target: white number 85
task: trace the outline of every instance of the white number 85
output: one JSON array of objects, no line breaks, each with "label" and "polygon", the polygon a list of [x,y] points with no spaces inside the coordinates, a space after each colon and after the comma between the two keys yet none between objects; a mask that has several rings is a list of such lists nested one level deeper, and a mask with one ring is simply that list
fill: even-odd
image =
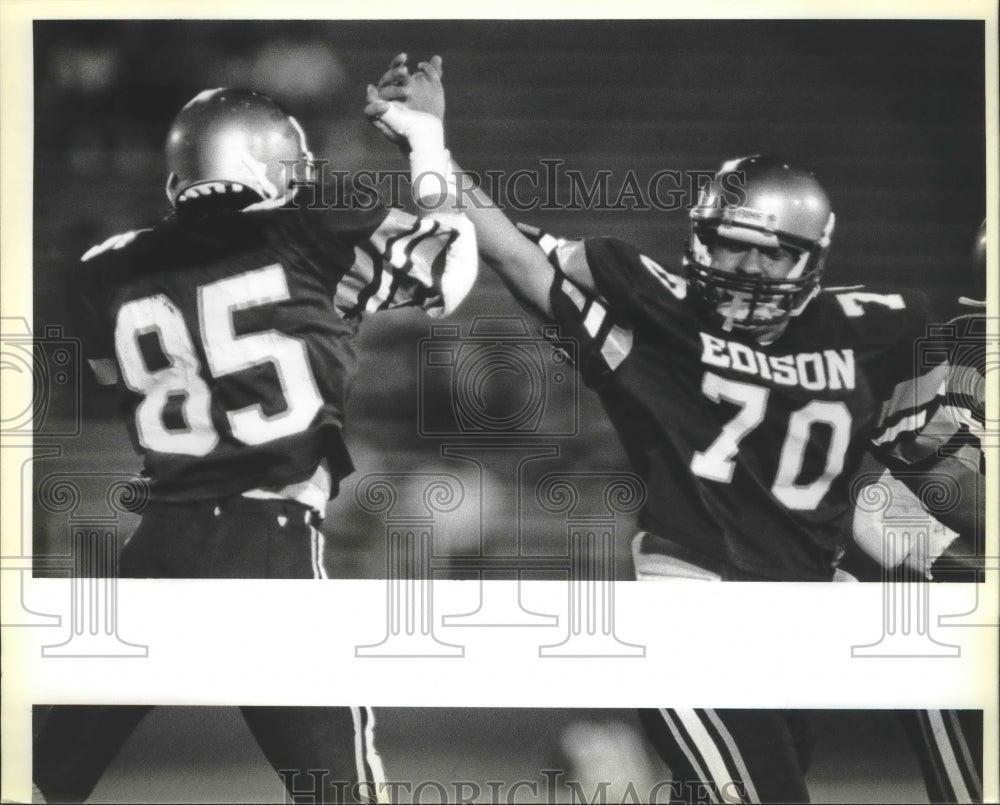
[{"label": "white number 85", "polygon": [[[201,373],[201,366],[182,314],[166,296],[159,294],[127,302],[118,312],[115,333],[116,353],[126,387],[144,396],[135,413],[139,441],[147,450],[201,456],[213,451],[220,437],[211,421],[211,392]],[[256,445],[305,430],[323,404],[309,365],[305,344],[298,339],[273,330],[236,336],[233,320],[236,311],[290,299],[285,271],[279,263],[204,285],[198,289],[198,312],[200,333],[211,377],[218,378],[268,362],[273,366],[286,405],[284,410],[271,416],[265,415],[259,402],[225,413],[232,436],[242,443]],[[156,332],[169,365],[150,372],[140,352],[139,336]],[[178,407],[186,427],[168,429],[163,418],[168,406]]]}]

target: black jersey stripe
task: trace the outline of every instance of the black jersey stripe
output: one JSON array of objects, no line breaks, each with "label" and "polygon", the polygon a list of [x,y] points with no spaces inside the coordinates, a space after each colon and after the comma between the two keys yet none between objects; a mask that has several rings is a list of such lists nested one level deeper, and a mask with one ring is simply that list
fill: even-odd
[{"label": "black jersey stripe", "polygon": [[357,302],[344,317],[346,318],[360,317],[366,309],[368,301],[378,290],[381,286],[384,267],[384,260],[382,255],[376,247],[369,241],[364,241],[357,245],[372,261],[372,278],[362,289],[358,294]]},{"label": "black jersey stripe", "polygon": [[375,788],[376,783],[374,771],[371,765],[369,756],[370,748],[368,744],[368,732],[370,713],[368,706],[361,706],[360,711],[361,741],[363,766],[365,773],[365,780],[371,783],[373,792],[376,794],[375,801],[378,802],[377,791]]},{"label": "black jersey stripe", "polygon": [[[392,263],[392,251],[397,243],[411,237],[420,231],[423,224],[422,219],[416,219],[410,227],[387,238],[380,252],[376,242],[381,231],[381,226],[363,246],[371,245],[374,251],[379,257],[378,263],[373,260],[376,270],[372,281],[359,296],[359,304],[363,303],[358,313],[363,313],[370,299],[377,294],[381,287],[386,264],[395,269]],[[383,224],[391,221],[391,214]],[[398,281],[394,275],[393,282]],[[406,251],[407,259],[410,252]]]},{"label": "black jersey stripe", "polygon": [[955,755],[959,770],[972,802],[982,802],[983,797],[982,788],[982,783],[956,711],[952,710],[942,710],[941,714],[948,738],[948,743]]},{"label": "black jersey stripe", "polygon": [[950,802],[969,803],[973,801],[971,795],[966,786],[961,770],[960,763],[946,725],[945,711],[939,710],[927,710],[926,714],[931,734],[931,750],[935,755],[935,761],[939,766],[941,775],[946,782],[947,789],[950,793]]},{"label": "black jersey stripe", "polygon": [[[689,717],[692,721],[696,719],[704,733],[701,737],[702,754],[706,759],[708,755],[717,753],[714,765],[706,760],[706,767],[715,769],[714,781],[718,789],[722,794],[722,784],[733,780],[740,788],[741,802],[746,802],[745,788],[731,755],[727,750],[725,743],[711,719],[708,718],[708,711],[701,709],[695,709],[690,711]],[[728,777],[725,781],[718,778],[719,769],[719,760]]]},{"label": "black jersey stripe", "polygon": [[709,733],[714,733],[716,737],[716,745],[719,749],[734,780],[740,787],[741,798],[751,803],[758,803],[762,802],[750,773],[749,768],[741,753],[737,742],[716,711],[712,709],[707,709],[698,712]]},{"label": "black jersey stripe", "polygon": [[934,748],[935,744],[932,731],[926,711],[922,710],[915,714],[921,745],[918,751],[925,761],[922,765],[929,797],[932,801],[944,801],[955,802],[953,792],[948,791],[943,776],[938,754]]},{"label": "black jersey stripe", "polygon": [[[921,407],[901,412],[883,427],[876,428],[871,435],[871,441],[878,449],[888,452],[903,444],[916,441],[931,422],[941,423],[936,417],[943,401],[943,396],[927,403]],[[935,446],[943,440],[940,433],[936,432],[932,440]]]},{"label": "black jersey stripe", "polygon": [[709,717],[709,711],[702,709],[683,709],[675,711],[697,747],[706,768],[712,776],[708,781],[714,786],[714,790],[723,801],[731,801],[733,794],[731,787],[735,784],[740,803],[760,803],[752,786],[748,787],[739,772],[739,765],[735,762],[727,744],[727,738],[732,744],[732,749],[738,753],[731,735],[726,729],[724,739],[717,726],[725,729],[716,714],[712,712],[713,719]]},{"label": "black jersey stripe", "polygon": [[[413,261],[412,256],[415,249],[426,240],[435,236],[441,228],[440,222],[436,220],[427,218],[429,219],[423,219],[419,222],[420,226],[416,233],[408,237],[408,241],[404,248],[404,262],[402,266],[392,265],[395,271],[403,270],[407,274],[413,267]],[[425,230],[421,229],[425,223],[430,223],[430,227]]]},{"label": "black jersey stripe", "polygon": [[[442,247],[431,263],[431,275],[439,288],[447,263],[447,259],[453,244],[459,236],[459,231],[451,228],[447,233],[445,241]],[[413,298],[415,303],[426,308],[426,302],[431,290],[422,285],[415,290]],[[444,306],[443,292],[434,291],[441,296],[441,306]]]},{"label": "black jersey stripe", "polygon": [[[409,228],[386,239],[384,247],[382,249],[382,254],[386,261],[392,265],[392,254],[396,244],[402,241],[406,241],[420,234],[426,219],[421,219],[417,218]],[[408,256],[411,250],[408,243],[404,248],[404,254]],[[374,235],[371,241],[375,241]]]},{"label": "black jersey stripe", "polygon": [[675,741],[687,759],[689,764],[697,777],[697,781],[674,780],[682,784],[698,782],[706,785],[705,792],[698,792],[707,794],[711,802],[715,803],[719,801],[715,789],[711,784],[704,765],[704,759],[699,751],[697,746],[683,725],[676,710],[660,708],[659,712]]},{"label": "black jersey stripe", "polygon": [[360,798],[364,797],[365,790],[372,792],[372,797],[368,798],[369,802],[378,803],[377,783],[374,772],[369,761],[368,731],[369,717],[369,708],[365,706],[351,707],[355,720],[355,741],[356,759]]},{"label": "black jersey stripe", "polygon": [[927,369],[920,375],[902,380],[896,384],[882,405],[879,415],[879,426],[889,426],[910,411],[922,409],[940,399],[942,389],[946,389],[949,370],[948,364],[943,362]]},{"label": "black jersey stripe", "polygon": [[322,531],[310,524],[310,542],[312,567],[314,578],[319,579],[327,579],[328,575],[325,568],[324,561],[324,555],[325,539]]},{"label": "black jersey stripe", "polygon": [[[410,227],[387,238],[384,246],[382,250],[383,255],[388,259],[395,244],[402,239],[408,238],[419,232],[422,226],[422,219],[419,218],[414,220]],[[379,233],[378,229],[372,236],[371,241],[374,242]],[[389,222],[388,216],[385,222]]]},{"label": "black jersey stripe", "polygon": [[391,265],[392,281],[385,298],[379,306],[378,310],[386,310],[392,306],[396,295],[403,281],[408,278],[414,266],[413,255],[414,250],[423,242],[435,236],[441,228],[439,221],[432,221],[429,229],[410,238],[404,249],[405,260],[401,266]]},{"label": "black jersey stripe", "polygon": [[[915,419],[927,413],[936,411],[945,401],[945,396],[938,395],[933,398],[919,405],[900,409],[884,419],[882,423],[873,430],[873,440],[882,439],[889,441],[899,440],[897,434],[887,439],[886,435],[898,428],[901,424],[905,424],[908,419]],[[910,429],[903,428],[899,430],[899,434],[908,434],[920,429],[923,425]],[[928,421],[926,417],[924,422]]]},{"label": "black jersey stripe", "polygon": [[939,710],[922,710],[918,714],[926,752],[938,789],[941,801],[953,803],[967,803],[971,801],[957,768],[954,764],[954,758]]},{"label": "black jersey stripe", "polygon": [[[604,314],[596,333],[594,335],[594,347],[600,351],[603,347],[610,332],[614,326],[614,323],[606,308],[603,305],[599,305]],[[588,305],[588,309],[594,304],[593,299],[591,305]]]},{"label": "black jersey stripe", "polygon": [[556,271],[557,276],[561,276],[563,273],[558,254],[558,241],[546,232],[536,227],[521,223],[517,223],[516,227],[525,237],[537,245],[546,255],[549,262]]},{"label": "black jersey stripe", "polygon": [[[684,708],[671,711],[681,728],[686,734],[693,750],[699,756],[701,764],[708,774],[704,781],[715,796],[725,801],[730,801],[733,794],[737,794],[741,803],[760,803],[757,797],[750,798],[748,787],[743,783],[726,745],[705,710]],[[731,790],[733,784],[737,789],[736,793]],[[732,741],[727,729],[726,735]]]}]

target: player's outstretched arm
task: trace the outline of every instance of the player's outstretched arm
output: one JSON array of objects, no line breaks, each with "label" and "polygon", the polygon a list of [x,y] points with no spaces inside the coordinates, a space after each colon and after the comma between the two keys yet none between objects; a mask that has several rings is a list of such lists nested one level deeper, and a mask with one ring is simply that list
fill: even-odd
[{"label": "player's outstretched arm", "polygon": [[[552,316],[549,292],[554,279],[554,270],[542,250],[522,234],[490,197],[473,183],[472,177],[451,162],[453,180],[460,190],[463,209],[475,227],[480,255],[499,275],[512,293],[521,303],[548,319]],[[406,65],[406,54],[400,54],[394,59],[376,87],[369,87],[369,103],[365,111],[371,121],[391,139],[398,141],[394,131],[386,131],[385,110],[399,104],[444,119],[445,97],[442,81],[442,62],[439,55],[419,64],[417,70],[411,73]],[[587,286],[593,286],[592,278],[573,278]]]},{"label": "player's outstretched arm", "polygon": [[[478,269],[475,229],[468,217],[459,207],[449,153],[444,145],[443,109],[426,111],[417,107],[381,100],[375,87],[368,85],[365,111],[373,125],[399,146],[410,158],[411,192],[418,216],[434,223],[434,236],[443,242],[445,251],[445,266],[438,281],[444,301],[444,315],[448,314],[465,298],[474,282]],[[388,257],[400,259],[407,265],[412,264],[427,277],[435,276],[434,260],[427,262],[426,246],[416,250],[400,248],[402,243],[397,233],[390,236],[393,245]],[[410,217],[399,211],[395,211],[386,221]],[[421,229],[417,234],[418,242],[426,243],[427,232]],[[405,64],[405,53],[401,55],[399,65]],[[403,239],[414,234],[410,230]]]},{"label": "player's outstretched arm", "polygon": [[369,84],[367,89],[365,113],[376,128],[408,154],[410,160],[411,188],[413,199],[421,214],[457,212],[455,185],[449,153],[445,147],[443,119],[436,115],[398,102],[379,99],[377,88]]}]

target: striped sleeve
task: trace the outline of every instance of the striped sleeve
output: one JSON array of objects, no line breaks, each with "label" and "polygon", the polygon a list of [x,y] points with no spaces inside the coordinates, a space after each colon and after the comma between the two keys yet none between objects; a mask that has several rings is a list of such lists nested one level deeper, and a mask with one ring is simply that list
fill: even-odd
[{"label": "striped sleeve", "polygon": [[580,341],[581,370],[588,381],[595,381],[614,372],[629,357],[633,344],[633,332],[625,323],[616,321],[605,300],[592,290],[582,286],[572,279],[574,264],[588,261],[585,241],[560,239],[533,228],[519,224],[519,229],[545,252],[555,272],[550,298],[554,320],[567,330],[566,334]]},{"label": "striped sleeve", "polygon": [[467,295],[475,281],[478,265],[474,230],[464,215],[434,215],[418,218],[393,208],[370,237],[355,246],[354,263],[337,286],[335,305],[345,319],[359,319],[366,313],[403,307],[420,307],[434,318],[450,314]]},{"label": "striped sleeve", "polygon": [[973,464],[981,461],[985,378],[982,360],[986,341],[975,328],[976,321],[955,320],[945,325],[933,325],[926,328],[926,336],[913,338],[910,366],[918,369],[920,373],[897,384],[882,405],[877,427],[873,435],[873,442],[880,454],[890,461],[910,465],[933,456],[965,456]]}]

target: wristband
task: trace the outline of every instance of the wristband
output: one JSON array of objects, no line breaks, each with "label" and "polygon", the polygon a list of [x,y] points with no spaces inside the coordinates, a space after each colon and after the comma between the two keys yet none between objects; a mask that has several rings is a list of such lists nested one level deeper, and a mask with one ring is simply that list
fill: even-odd
[{"label": "wristband", "polygon": [[444,128],[440,120],[426,113],[416,113],[391,103],[380,119],[385,125],[406,138],[410,150],[409,154],[412,194],[415,203],[425,211],[452,207],[458,195],[449,153],[444,144]]},{"label": "wristband", "polygon": [[451,207],[457,199],[457,188],[449,152],[443,148],[432,150],[410,150],[410,165],[413,200],[419,206],[433,210]]}]

